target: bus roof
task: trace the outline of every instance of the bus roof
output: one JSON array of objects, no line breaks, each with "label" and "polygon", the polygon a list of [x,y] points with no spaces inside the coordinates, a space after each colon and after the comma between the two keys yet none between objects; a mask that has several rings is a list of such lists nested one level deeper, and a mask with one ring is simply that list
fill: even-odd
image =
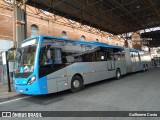
[{"label": "bus roof", "polygon": [[37,36],[26,39],[20,43],[22,43],[28,41],[32,39],[35,39],[40,37],[41,38],[48,38],[60,40],[68,41],[73,42],[78,44],[87,45],[99,46],[103,47],[114,48],[125,49],[123,47],[119,46],[110,45],[106,43],[96,42],[94,41],[88,42],[77,40],[75,40],[67,38],[61,38],[54,36],[40,35],[41,36]]},{"label": "bus roof", "polygon": [[130,47],[130,51],[133,52],[140,52],[147,53],[147,51],[137,49],[131,48]]},{"label": "bus roof", "polygon": [[41,37],[48,38],[54,38],[60,40],[68,41],[73,42],[78,44],[87,45],[99,46],[104,47],[112,48],[116,48],[125,49],[123,47],[119,46],[110,45],[106,43],[97,42],[93,41],[89,42],[77,40],[75,40],[67,38],[61,38],[54,36],[47,36],[41,35]]},{"label": "bus roof", "polygon": [[[98,46],[102,47],[113,48],[124,49],[124,47],[120,46],[108,45],[110,44],[98,42],[93,41],[89,42],[77,40],[75,40],[67,38],[62,38],[54,36],[40,35],[41,36],[37,36],[26,39],[21,42],[21,44],[25,42],[33,39],[41,38],[44,39],[42,38],[47,38],[61,40],[73,42],[78,44],[87,45]],[[132,48],[129,48],[131,52],[148,53],[148,51],[141,50]]]}]

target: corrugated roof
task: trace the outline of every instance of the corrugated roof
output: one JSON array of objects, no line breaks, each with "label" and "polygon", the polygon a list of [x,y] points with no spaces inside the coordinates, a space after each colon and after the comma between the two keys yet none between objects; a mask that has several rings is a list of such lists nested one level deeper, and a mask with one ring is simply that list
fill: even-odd
[{"label": "corrugated roof", "polygon": [[[131,32],[139,30],[156,26],[160,25],[160,0],[27,0],[27,4],[52,13],[62,16],[81,23],[84,24],[94,27],[103,31],[109,32],[113,34],[120,34],[128,32]],[[21,0],[16,0],[19,1],[23,1]]]}]

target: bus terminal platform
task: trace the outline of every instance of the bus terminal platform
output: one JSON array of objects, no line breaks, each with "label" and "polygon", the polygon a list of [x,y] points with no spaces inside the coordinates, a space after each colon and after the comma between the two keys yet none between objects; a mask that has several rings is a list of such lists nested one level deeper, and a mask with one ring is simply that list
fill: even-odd
[{"label": "bus terminal platform", "polygon": [[8,84],[1,84],[0,82],[0,103],[2,101],[9,100],[13,98],[17,98],[15,97],[21,96],[17,93],[16,93],[13,87],[13,84],[11,84],[11,92],[8,92]]}]

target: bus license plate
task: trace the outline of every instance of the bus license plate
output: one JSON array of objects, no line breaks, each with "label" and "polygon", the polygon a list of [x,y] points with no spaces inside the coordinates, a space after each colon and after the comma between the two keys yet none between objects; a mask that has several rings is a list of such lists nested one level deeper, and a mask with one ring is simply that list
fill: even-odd
[{"label": "bus license plate", "polygon": [[23,93],[23,90],[19,90],[20,93]]}]

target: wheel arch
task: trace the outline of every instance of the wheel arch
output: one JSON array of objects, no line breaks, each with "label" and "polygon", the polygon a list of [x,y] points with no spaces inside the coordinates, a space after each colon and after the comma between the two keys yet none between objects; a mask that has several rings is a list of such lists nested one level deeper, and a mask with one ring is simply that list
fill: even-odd
[{"label": "wheel arch", "polygon": [[82,75],[79,73],[77,73],[73,75],[72,78],[75,76],[79,76],[82,80],[83,85],[84,84],[84,80]]},{"label": "wheel arch", "polygon": [[[121,77],[121,73],[122,75],[121,71],[122,70],[118,67],[117,66],[115,73],[115,77],[118,81]],[[117,77],[117,71],[119,71],[120,75],[120,77]]]},{"label": "wheel arch", "polygon": [[77,75],[78,76],[82,79],[83,86],[84,84],[84,79],[83,75],[79,73],[76,73],[70,76],[68,76],[68,87],[70,90],[71,86],[71,82],[73,77]]},{"label": "wheel arch", "polygon": [[[84,88],[84,83],[83,76],[81,74],[77,73],[75,74],[71,77],[70,84],[70,88],[72,92],[77,92],[81,90],[82,90],[83,86]],[[77,88],[76,89],[73,85],[74,77],[79,77],[79,79],[81,82],[79,83],[82,83],[78,85],[81,85]]]}]

